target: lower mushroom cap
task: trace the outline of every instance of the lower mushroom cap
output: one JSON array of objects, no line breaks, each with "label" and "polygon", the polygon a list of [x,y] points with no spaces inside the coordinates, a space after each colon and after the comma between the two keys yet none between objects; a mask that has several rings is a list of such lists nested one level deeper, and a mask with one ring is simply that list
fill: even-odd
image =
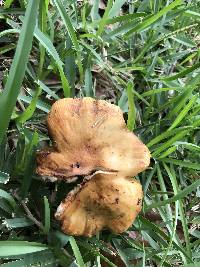
[{"label": "lower mushroom cap", "polygon": [[95,174],[90,181],[83,181],[83,184],[77,189],[70,193],[57,209],[56,218],[62,222],[62,229],[65,234],[75,235],[89,237],[96,234],[98,232],[103,229],[109,229],[115,233],[119,233],[123,232],[129,228],[135,219],[135,218],[141,209],[141,202],[143,195],[142,188],[139,182],[135,179],[112,174]]}]

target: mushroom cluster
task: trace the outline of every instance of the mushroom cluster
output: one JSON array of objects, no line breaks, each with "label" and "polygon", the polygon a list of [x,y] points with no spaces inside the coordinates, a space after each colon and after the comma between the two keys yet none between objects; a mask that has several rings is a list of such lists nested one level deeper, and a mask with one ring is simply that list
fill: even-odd
[{"label": "mushroom cluster", "polygon": [[120,108],[103,100],[96,100],[92,98],[86,97],[81,99],[77,99],[67,98],[56,101],[53,105],[47,120],[48,130],[53,142],[53,146],[38,153],[37,158],[37,173],[44,177],[48,177],[51,181],[62,180],[69,182],[75,181],[80,176],[84,177],[83,181],[72,191],[68,194],[63,202],[59,206],[55,215],[58,220],[62,222],[62,229],[64,233],[72,235],[87,236],[91,236],[103,229],[109,229],[116,233],[120,233],[128,229],[141,209],[141,204],[143,195],[140,183],[132,177],[149,167],[150,155],[148,148],[131,132],[127,128]]}]

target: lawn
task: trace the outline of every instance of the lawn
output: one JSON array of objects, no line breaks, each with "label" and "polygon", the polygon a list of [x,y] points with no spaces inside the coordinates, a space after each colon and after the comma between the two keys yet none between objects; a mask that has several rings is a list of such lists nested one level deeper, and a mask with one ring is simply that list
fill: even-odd
[{"label": "lawn", "polygon": [[[102,267],[128,267],[173,266],[200,267],[200,147],[200,64],[199,60],[200,54],[200,4],[199,0],[134,0],[130,1],[118,0],[78,0],[16,0],[0,1],[0,184],[0,266],[7,267],[55,266],[70,267]],[[142,210],[132,226],[124,233],[116,235],[109,231],[103,231],[90,238],[69,236],[62,233],[59,223],[54,219],[54,214],[61,201],[75,185],[62,182],[52,183],[41,179],[35,172],[37,151],[51,144],[46,125],[46,117],[52,105],[55,101],[65,97],[87,97],[106,100],[118,106],[122,109],[128,128],[136,134],[149,149],[151,153],[151,163],[148,169],[135,177],[142,183],[144,195]]]}]

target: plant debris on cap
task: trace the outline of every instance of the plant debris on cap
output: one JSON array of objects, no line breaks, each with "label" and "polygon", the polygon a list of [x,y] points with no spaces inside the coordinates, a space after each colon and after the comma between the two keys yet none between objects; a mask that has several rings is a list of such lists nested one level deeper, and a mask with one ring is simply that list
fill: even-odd
[{"label": "plant debris on cap", "polygon": [[92,177],[92,179],[70,193],[57,209],[56,218],[62,222],[62,229],[66,234],[90,237],[103,229],[109,229],[116,233],[121,233],[131,226],[133,221],[141,209],[141,202],[143,195],[140,183],[135,179],[113,174],[97,174]]},{"label": "plant debris on cap", "polygon": [[53,146],[44,150],[39,152],[37,156],[37,173],[54,181],[57,179],[69,182],[74,181],[76,176],[85,176],[82,184],[69,193],[64,202],[60,204],[56,213],[56,218],[62,222],[62,229],[66,234],[77,235],[90,236],[95,234],[102,229],[106,228],[110,229],[116,233],[120,233],[126,230],[132,223],[141,208],[142,192],[140,184],[131,177],[136,175],[148,167],[150,160],[150,154],[148,148],[131,132],[127,128],[120,108],[103,100],[96,100],[92,98],[86,97],[81,99],[77,99],[67,98],[56,101],[53,105],[47,120],[48,130],[53,142]]}]

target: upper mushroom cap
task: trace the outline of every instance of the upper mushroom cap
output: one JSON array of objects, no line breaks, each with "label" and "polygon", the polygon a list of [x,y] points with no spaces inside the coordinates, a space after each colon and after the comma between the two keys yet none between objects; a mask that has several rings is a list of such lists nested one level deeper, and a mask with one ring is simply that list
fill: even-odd
[{"label": "upper mushroom cap", "polygon": [[57,210],[56,215],[55,213],[56,218],[62,222],[62,229],[66,234],[73,235],[78,235],[90,237],[103,229],[109,229],[116,233],[121,233],[128,229],[141,209],[141,201],[143,197],[142,188],[139,182],[134,179],[115,174],[96,174],[88,181],[83,183],[79,188],[72,191],[60,205]]},{"label": "upper mushroom cap", "polygon": [[150,154],[148,148],[131,132],[127,128],[123,118],[123,114],[120,108],[103,100],[96,100],[92,98],[87,97],[80,99],[67,98],[56,101],[53,105],[47,120],[48,129],[53,141],[53,148],[38,153],[37,160],[38,164],[37,173],[44,176],[51,176],[66,180],[78,175],[87,175],[99,170],[121,173],[125,176],[134,176],[148,167],[150,159]]}]

